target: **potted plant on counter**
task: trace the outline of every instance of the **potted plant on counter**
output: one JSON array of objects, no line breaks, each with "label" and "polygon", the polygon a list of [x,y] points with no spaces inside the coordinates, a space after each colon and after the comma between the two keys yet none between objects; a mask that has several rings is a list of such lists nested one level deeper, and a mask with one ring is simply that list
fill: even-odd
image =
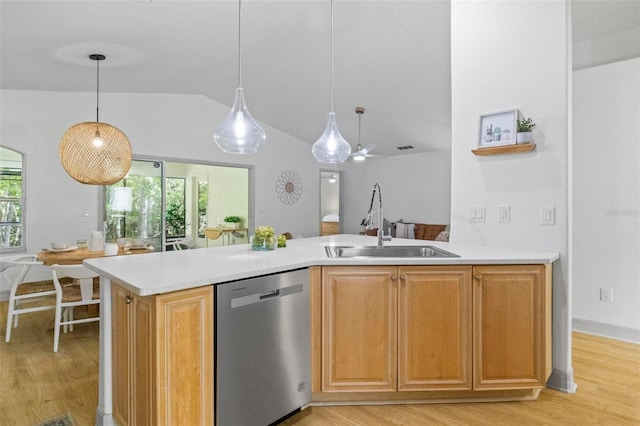
[{"label": "potted plant on counter", "polygon": [[532,142],[532,133],[533,129],[536,125],[531,118],[523,118],[517,120],[517,131],[516,140],[517,144],[526,144]]},{"label": "potted plant on counter", "polygon": [[225,227],[228,228],[232,228],[234,229],[238,227],[242,219],[238,216],[226,216],[224,219]]}]

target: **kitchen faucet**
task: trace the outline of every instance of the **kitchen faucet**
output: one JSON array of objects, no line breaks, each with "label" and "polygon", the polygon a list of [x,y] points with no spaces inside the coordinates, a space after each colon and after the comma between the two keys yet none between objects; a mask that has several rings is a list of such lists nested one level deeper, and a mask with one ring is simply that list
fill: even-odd
[{"label": "kitchen faucet", "polygon": [[389,235],[384,235],[383,224],[383,217],[382,198],[380,185],[376,182],[373,186],[373,190],[372,197],[369,210],[367,214],[367,229],[373,229],[372,224],[372,212],[376,191],[378,191],[379,206],[378,211],[377,247],[382,248],[384,241],[391,241],[392,239],[389,229]]}]

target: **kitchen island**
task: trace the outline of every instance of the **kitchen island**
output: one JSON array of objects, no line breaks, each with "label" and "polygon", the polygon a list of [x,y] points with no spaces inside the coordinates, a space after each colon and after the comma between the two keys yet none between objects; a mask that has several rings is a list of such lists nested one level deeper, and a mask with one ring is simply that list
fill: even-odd
[{"label": "kitchen island", "polygon": [[[213,376],[213,286],[233,281],[309,267],[311,284],[312,403],[334,403],[390,401],[422,401],[535,399],[550,370],[551,265],[559,253],[466,246],[451,243],[397,239],[384,245],[432,245],[460,256],[441,258],[328,258],[325,252],[326,245],[376,245],[376,237],[346,235],[321,237],[289,240],[288,247],[269,252],[252,251],[247,245],[148,254],[144,256],[91,259],[83,263],[101,275],[100,370],[99,398],[96,424],[114,424],[114,400],[121,392],[115,392],[112,372],[132,363],[141,368],[165,362],[172,343],[184,330],[164,335],[168,322],[196,318],[200,325],[189,329],[199,346],[188,349],[202,376]],[[123,392],[132,391],[137,400],[135,408],[169,420],[173,414],[168,384],[161,379],[145,381],[150,375],[136,375],[123,379]],[[435,357],[434,352],[414,337],[436,332],[439,327],[447,328],[447,355],[431,370],[416,362],[423,356]],[[200,423],[213,424],[213,377],[204,377],[188,389],[203,391],[198,417]],[[138,347],[146,356],[120,362],[112,352],[114,343]],[[376,361],[363,370],[355,358],[346,354],[376,348]],[[134,322],[114,301],[118,294],[145,315],[136,315]],[[410,301],[425,299],[433,301],[434,305],[423,309]],[[507,348],[489,347],[505,340],[515,342]],[[370,303],[364,312],[357,303],[363,299]],[[350,327],[339,327],[348,312]],[[355,282],[366,283],[365,289],[352,286]],[[123,337],[122,328],[134,330]],[[516,316],[504,324],[505,315]],[[420,328],[426,321],[431,329]],[[133,417],[133,413],[124,413],[124,418]],[[514,328],[521,325],[526,332]]]}]

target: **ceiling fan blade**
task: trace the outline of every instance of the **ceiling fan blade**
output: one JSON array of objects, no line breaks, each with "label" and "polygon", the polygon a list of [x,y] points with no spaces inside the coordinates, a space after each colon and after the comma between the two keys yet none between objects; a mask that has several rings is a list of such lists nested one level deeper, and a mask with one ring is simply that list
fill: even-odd
[{"label": "ceiling fan blade", "polygon": [[376,148],[376,145],[374,144],[369,144],[360,150],[361,155],[365,155],[372,151],[372,150]]}]

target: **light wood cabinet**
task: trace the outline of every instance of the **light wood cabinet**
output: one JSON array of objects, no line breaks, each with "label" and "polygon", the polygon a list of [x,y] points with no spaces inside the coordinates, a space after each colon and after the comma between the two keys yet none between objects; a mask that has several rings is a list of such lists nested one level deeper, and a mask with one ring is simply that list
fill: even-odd
[{"label": "light wood cabinet", "polygon": [[323,236],[334,235],[339,234],[339,222],[328,222],[322,221],[321,224],[321,231],[320,235]]},{"label": "light wood cabinet", "polygon": [[399,284],[398,323],[398,390],[403,391],[419,391],[452,389],[461,390],[469,390],[472,386],[472,362],[471,267],[457,266],[405,266],[398,268]]},{"label": "light wood cabinet", "polygon": [[503,265],[499,266],[474,266],[474,389],[481,390],[531,388],[544,388],[551,371],[551,265]]},{"label": "light wood cabinet", "polygon": [[152,298],[135,297],[127,290],[117,285],[112,285],[112,294],[113,324],[112,331],[112,345],[113,353],[112,357],[113,377],[113,414],[119,425],[138,425],[153,424],[155,420],[155,401],[152,397],[155,388],[154,377],[152,370],[154,351],[153,352],[152,332],[153,315]]},{"label": "light wood cabinet", "polygon": [[214,391],[213,380],[213,320],[214,316],[213,287],[209,286],[145,297],[137,296],[113,282],[112,297],[113,333],[112,337],[113,381],[113,415],[119,425],[166,425],[179,424],[208,425],[213,424]]},{"label": "light wood cabinet", "polygon": [[471,267],[425,266],[408,267],[378,266],[374,267],[324,267],[322,274],[322,392],[373,391],[406,391],[454,389],[471,389]]},{"label": "light wood cabinet", "polygon": [[509,265],[475,266],[468,265],[388,266],[329,266],[312,268],[311,279],[312,332],[312,371],[314,400],[326,402],[405,400],[520,400],[535,399],[551,373],[551,264],[545,265]]},{"label": "light wood cabinet", "polygon": [[359,391],[385,391],[396,390],[397,340],[396,326],[397,322],[396,310],[397,302],[396,280],[397,268],[393,267],[325,267],[322,272],[322,392]]}]

